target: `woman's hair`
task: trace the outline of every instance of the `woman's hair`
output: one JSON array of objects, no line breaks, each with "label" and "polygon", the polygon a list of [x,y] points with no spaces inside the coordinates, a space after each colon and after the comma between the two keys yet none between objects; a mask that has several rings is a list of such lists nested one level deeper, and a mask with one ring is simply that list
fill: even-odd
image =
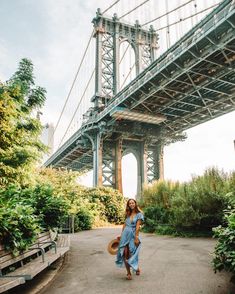
[{"label": "woman's hair", "polygon": [[131,200],[135,202],[135,206],[134,210],[136,214],[137,213],[141,212],[141,211],[138,206],[136,200],[131,198],[132,199],[128,199],[126,206],[126,210],[125,217],[126,218],[130,216],[132,211],[130,207],[129,208],[129,203]]}]

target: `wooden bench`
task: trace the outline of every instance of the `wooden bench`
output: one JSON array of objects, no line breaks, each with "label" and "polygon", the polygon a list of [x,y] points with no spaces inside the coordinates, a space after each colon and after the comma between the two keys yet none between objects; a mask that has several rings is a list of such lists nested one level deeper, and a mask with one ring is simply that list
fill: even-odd
[{"label": "wooden bench", "polygon": [[8,251],[9,252],[5,251],[2,245],[0,245],[0,294],[12,288],[24,283],[26,281],[31,279],[50,265],[56,260],[65,254],[69,250],[70,244],[69,235],[59,235],[55,242],[56,234],[52,232],[44,232],[39,235],[36,242],[26,251],[23,252],[17,256],[13,256],[12,252]]}]

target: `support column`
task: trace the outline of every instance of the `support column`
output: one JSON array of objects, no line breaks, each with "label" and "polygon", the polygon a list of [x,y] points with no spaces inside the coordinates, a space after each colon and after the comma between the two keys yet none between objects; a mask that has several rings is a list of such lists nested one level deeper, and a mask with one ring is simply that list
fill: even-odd
[{"label": "support column", "polygon": [[164,180],[164,147],[165,146],[161,145],[159,147],[159,178],[160,180]]},{"label": "support column", "polygon": [[144,185],[148,183],[147,178],[147,146],[146,142],[142,142],[141,144],[140,157],[140,162],[141,178],[141,193]]},{"label": "support column", "polygon": [[94,140],[93,153],[93,185],[94,187],[98,186],[102,186],[102,144],[101,137],[99,133],[98,132],[95,136]]},{"label": "support column", "polygon": [[156,55],[158,47],[158,35],[154,29],[152,25],[150,27],[151,39],[150,48],[150,52],[151,62],[153,62],[157,57]]},{"label": "support column", "polygon": [[142,59],[142,54],[141,33],[140,34],[141,27],[138,21],[137,20],[135,24],[136,32],[136,38],[135,42],[136,52],[136,76],[140,73],[142,68],[141,69],[142,62],[141,57]]},{"label": "support column", "polygon": [[120,87],[119,82],[119,70],[120,54],[120,50],[119,31],[119,25],[118,18],[116,14],[115,13],[113,18],[115,27],[113,38],[113,95],[116,95],[118,92]]},{"label": "support column", "polygon": [[116,141],[115,150],[115,187],[119,192],[123,193],[122,180],[122,139],[120,139]]}]

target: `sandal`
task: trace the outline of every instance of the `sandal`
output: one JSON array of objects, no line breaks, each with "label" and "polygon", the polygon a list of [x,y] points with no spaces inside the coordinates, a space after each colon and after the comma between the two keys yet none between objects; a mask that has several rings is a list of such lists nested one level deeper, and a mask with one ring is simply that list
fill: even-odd
[{"label": "sandal", "polygon": [[137,269],[136,271],[136,275],[140,275],[140,269]]},{"label": "sandal", "polygon": [[128,280],[132,280],[132,275],[131,274],[127,274],[126,280],[127,279]]}]

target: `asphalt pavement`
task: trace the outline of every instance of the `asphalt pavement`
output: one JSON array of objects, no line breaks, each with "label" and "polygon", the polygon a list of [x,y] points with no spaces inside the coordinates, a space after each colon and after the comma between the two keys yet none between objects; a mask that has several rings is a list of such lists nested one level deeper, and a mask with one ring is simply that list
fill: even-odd
[{"label": "asphalt pavement", "polygon": [[107,246],[110,240],[119,235],[121,231],[120,227],[113,228],[103,228],[80,232],[75,234],[71,235],[71,249],[62,269],[55,277],[52,282],[43,289],[40,294],[123,294],[200,294],[235,294],[235,288],[230,281],[230,275],[224,272],[215,274],[211,266],[212,254],[216,241],[210,238],[177,238],[166,236],[157,236],[153,234],[141,233],[142,245],[140,256],[140,260],[141,276],[134,275],[131,281],[126,280],[126,274],[125,269],[117,268],[114,262],[115,256],[110,255],[107,250]]}]

